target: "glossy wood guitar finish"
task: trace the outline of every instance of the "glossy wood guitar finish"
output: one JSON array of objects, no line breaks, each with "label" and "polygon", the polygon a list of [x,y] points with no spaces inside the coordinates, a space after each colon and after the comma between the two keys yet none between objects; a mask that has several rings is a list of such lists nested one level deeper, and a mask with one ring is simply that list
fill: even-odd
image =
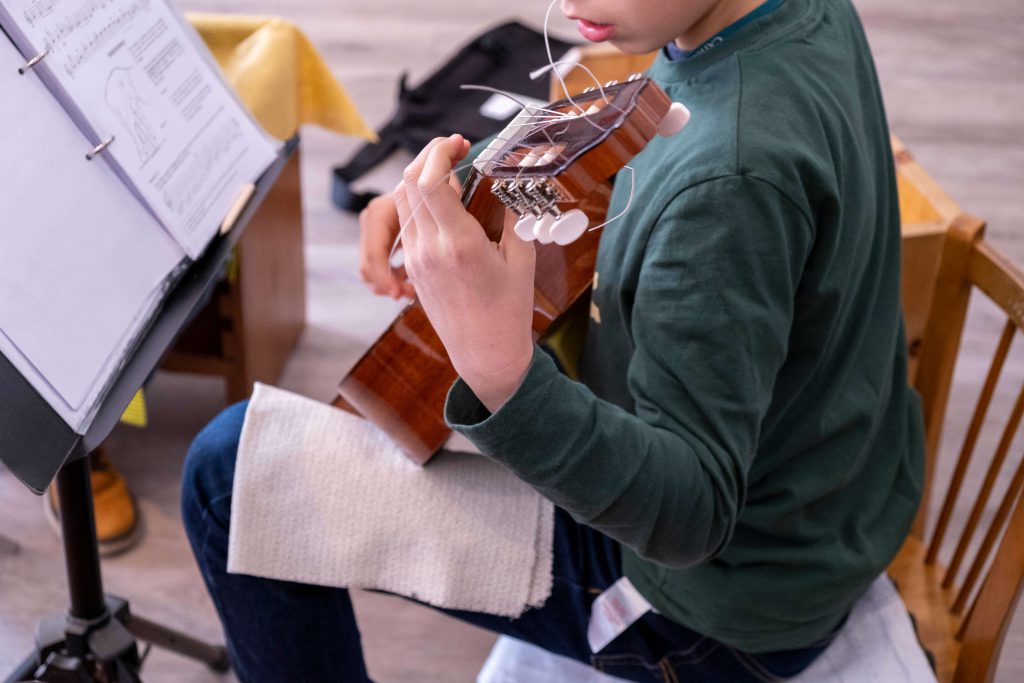
[{"label": "glossy wood guitar finish", "polygon": [[[610,189],[606,180],[623,167],[654,136],[670,102],[660,89],[645,78],[606,89],[608,101],[598,91],[573,98],[583,108],[599,100],[603,106],[586,120],[581,116],[566,125],[516,129],[485,159],[478,162],[464,186],[463,203],[494,242],[500,239],[507,209],[490,190],[493,183],[506,178],[546,177],[558,191],[558,210],[583,209],[594,226],[605,220]],[[410,304],[359,361],[341,383],[334,405],[368,418],[388,434],[415,462],[426,463],[451,434],[443,419],[444,398],[457,375],[438,336],[433,329],[419,301]],[[591,286],[600,231],[589,231],[569,245],[537,244],[533,326],[535,340]],[[551,164],[524,169],[515,164],[529,148],[558,146],[563,155]],[[547,107],[562,111],[578,107],[565,99]]]}]

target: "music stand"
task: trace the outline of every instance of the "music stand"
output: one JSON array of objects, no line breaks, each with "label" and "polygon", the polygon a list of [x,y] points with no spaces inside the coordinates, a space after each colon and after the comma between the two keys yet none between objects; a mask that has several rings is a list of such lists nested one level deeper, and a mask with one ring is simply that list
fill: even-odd
[{"label": "music stand", "polygon": [[132,614],[126,600],[103,593],[87,455],[108,436],[130,401],[155,368],[221,276],[232,249],[298,145],[297,135],[284,145],[274,163],[258,181],[255,192],[230,232],[214,239],[204,255],[190,267],[164,301],[163,305],[114,383],[86,436],[74,434],[0,354],[0,420],[0,458],[17,477],[39,495],[56,474],[70,603],[68,611],[45,618],[36,627],[36,649],[4,681],[14,683],[26,680],[134,683],[140,681],[141,660],[135,638],[204,662],[215,671],[227,671],[229,664],[225,647],[208,644]]}]

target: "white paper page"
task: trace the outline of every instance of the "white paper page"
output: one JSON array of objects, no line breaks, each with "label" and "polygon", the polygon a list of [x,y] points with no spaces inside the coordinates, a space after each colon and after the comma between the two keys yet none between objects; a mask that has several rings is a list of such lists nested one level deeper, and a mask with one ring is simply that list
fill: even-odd
[{"label": "white paper page", "polygon": [[222,79],[195,33],[164,0],[0,0],[34,49],[48,51],[41,66],[55,78],[100,140],[115,139],[107,151],[163,224],[193,259],[202,253],[245,184],[255,181],[275,158],[276,144],[257,126]]},{"label": "white paper page", "polygon": [[35,74],[18,75],[17,68],[22,59],[12,44],[0,35],[0,128],[3,132],[4,181],[0,190],[0,350],[72,428],[84,433],[94,406],[133,339],[159,301],[165,279],[185,255],[102,159],[85,161],[85,138]]}]

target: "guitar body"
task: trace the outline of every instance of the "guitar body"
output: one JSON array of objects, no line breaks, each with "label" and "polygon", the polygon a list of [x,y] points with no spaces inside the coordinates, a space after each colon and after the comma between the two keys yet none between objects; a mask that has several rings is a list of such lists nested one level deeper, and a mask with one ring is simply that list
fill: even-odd
[{"label": "guitar body", "polygon": [[[583,211],[592,226],[604,222],[611,190],[607,181],[652,139],[671,104],[663,92],[649,81],[638,76],[620,87],[614,101],[603,93],[577,96],[574,104],[564,100],[548,106],[570,112],[580,102],[595,102],[585,116],[565,117],[570,123],[520,130],[493,144],[476,162],[463,192],[463,203],[494,242],[500,240],[507,210],[512,209],[522,216],[563,215],[568,211]],[[367,418],[387,433],[414,461],[424,465],[451,435],[442,415],[447,391],[458,377],[440,340],[418,300],[407,307],[343,379],[333,405]],[[586,231],[567,244],[538,243],[534,293],[533,338],[540,338],[557,318],[572,306],[591,286],[600,232]],[[555,152],[545,164],[521,164],[530,150]],[[605,134],[594,142],[596,129]]]},{"label": "guitar body", "polygon": [[[368,418],[387,433],[416,462],[424,464],[439,450],[451,433],[443,418],[443,407],[448,390],[457,377],[446,352],[419,302],[415,301],[407,306],[341,382],[334,405]],[[537,267],[535,276],[533,330],[534,339],[541,337],[555,320],[588,291],[592,283],[600,232],[595,230],[566,246],[553,244],[537,245]],[[604,183],[581,207],[598,224],[605,217],[610,188]],[[504,207],[499,204],[501,212],[491,218],[499,229],[504,218]]]}]

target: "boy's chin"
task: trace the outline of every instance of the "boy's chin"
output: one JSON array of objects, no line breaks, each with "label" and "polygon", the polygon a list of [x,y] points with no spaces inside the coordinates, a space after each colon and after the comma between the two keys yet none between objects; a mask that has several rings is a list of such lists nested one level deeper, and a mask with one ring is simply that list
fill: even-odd
[{"label": "boy's chin", "polygon": [[614,36],[607,42],[619,50],[625,53],[635,55],[644,55],[655,51],[664,46],[657,44],[651,44],[650,41],[634,40]]}]

